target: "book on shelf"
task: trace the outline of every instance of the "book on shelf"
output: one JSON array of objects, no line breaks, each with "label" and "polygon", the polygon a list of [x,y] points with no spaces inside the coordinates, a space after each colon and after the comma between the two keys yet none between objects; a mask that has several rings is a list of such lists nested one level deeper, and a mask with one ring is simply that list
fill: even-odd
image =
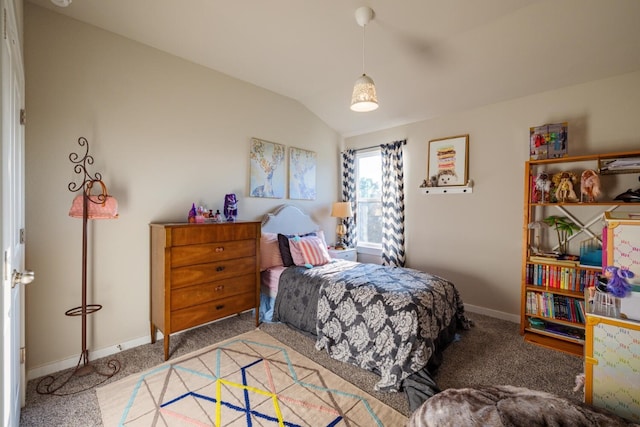
[{"label": "book on shelf", "polygon": [[584,331],[568,326],[551,323],[547,323],[545,326],[545,331],[565,336],[576,339],[584,340]]},{"label": "book on shelf", "polygon": [[541,263],[528,264],[525,271],[527,285],[536,286],[547,288],[551,290],[562,290],[576,292],[583,292],[585,287],[593,286],[597,283],[599,271],[595,270],[579,270],[572,266],[557,265]]},{"label": "book on shelf", "polygon": [[585,305],[584,300],[580,299],[574,299],[574,302],[578,321],[581,323],[585,323],[586,319],[585,318]]},{"label": "book on shelf", "polygon": [[584,313],[584,299],[555,294],[548,292],[538,292],[528,291],[526,295],[526,305],[525,307],[527,315],[540,316],[550,319],[560,320],[580,324],[584,324],[585,320]]},{"label": "book on shelf", "polygon": [[621,173],[625,172],[630,173],[640,171],[640,157],[628,157],[626,158],[604,159],[599,159],[599,173],[603,174],[614,173]]},{"label": "book on shelf", "polygon": [[528,258],[530,262],[535,262],[540,263],[560,265],[570,266],[574,266],[574,267],[579,265],[579,257],[574,255],[561,255],[554,257],[555,256],[539,255],[532,255]]}]

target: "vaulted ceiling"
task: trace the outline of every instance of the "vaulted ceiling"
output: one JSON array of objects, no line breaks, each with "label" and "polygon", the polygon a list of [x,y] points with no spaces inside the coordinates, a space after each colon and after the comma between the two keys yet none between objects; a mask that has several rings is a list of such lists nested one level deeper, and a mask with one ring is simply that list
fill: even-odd
[{"label": "vaulted ceiling", "polygon": [[[571,85],[640,70],[640,0],[266,0],[75,0],[66,8],[55,7],[49,0],[27,0],[33,3],[291,98],[298,101],[343,136],[356,135]],[[349,109],[352,85],[362,72],[362,28],[355,22],[354,11],[365,4],[375,11],[375,18],[366,28],[365,71],[376,83],[380,107],[375,112],[357,113]]]}]

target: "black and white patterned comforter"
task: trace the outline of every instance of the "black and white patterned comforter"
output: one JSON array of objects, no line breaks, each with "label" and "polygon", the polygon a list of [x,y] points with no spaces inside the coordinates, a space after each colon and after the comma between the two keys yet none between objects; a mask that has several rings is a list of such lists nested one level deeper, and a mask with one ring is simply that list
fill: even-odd
[{"label": "black and white patterned comforter", "polygon": [[317,336],[316,349],[327,349],[330,356],[380,374],[381,379],[374,388],[381,391],[399,391],[403,379],[426,366],[435,349],[438,336],[455,321],[458,327],[469,328],[469,323],[464,314],[464,306],[455,286],[445,279],[414,269],[355,263],[339,260],[322,266],[309,269],[302,267],[289,267],[281,276],[274,312],[274,321],[281,321]]}]

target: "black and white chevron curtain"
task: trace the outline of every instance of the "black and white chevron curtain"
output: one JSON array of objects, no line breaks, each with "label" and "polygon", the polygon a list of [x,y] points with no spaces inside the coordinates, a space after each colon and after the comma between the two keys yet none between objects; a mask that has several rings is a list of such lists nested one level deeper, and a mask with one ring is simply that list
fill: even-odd
[{"label": "black and white chevron curtain", "polygon": [[[342,200],[351,202],[354,215],[356,215],[356,208],[355,204],[356,200],[356,185],[355,158],[356,150],[352,149],[342,152]],[[356,222],[357,218],[355,216],[351,218],[345,218],[344,221],[347,231],[344,237],[344,242],[347,247],[353,248],[357,246],[357,231]]]},{"label": "black and white chevron curtain", "polygon": [[404,202],[403,153],[402,147],[407,141],[403,140],[381,145],[382,175],[382,216],[383,220],[382,233],[382,255],[383,265],[403,267],[405,263],[404,213],[405,209]]}]

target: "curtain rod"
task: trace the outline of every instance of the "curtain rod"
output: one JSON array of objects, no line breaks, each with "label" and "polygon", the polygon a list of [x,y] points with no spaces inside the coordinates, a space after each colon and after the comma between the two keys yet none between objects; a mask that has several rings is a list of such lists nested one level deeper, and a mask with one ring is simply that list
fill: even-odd
[{"label": "curtain rod", "polygon": [[[372,146],[354,149],[352,150],[356,151],[359,151],[366,150],[374,148],[379,148],[379,147],[384,144],[380,144]],[[400,140],[402,143],[402,145],[406,145],[407,144],[407,140],[405,138],[404,140]],[[396,142],[398,141],[393,141]]]}]

